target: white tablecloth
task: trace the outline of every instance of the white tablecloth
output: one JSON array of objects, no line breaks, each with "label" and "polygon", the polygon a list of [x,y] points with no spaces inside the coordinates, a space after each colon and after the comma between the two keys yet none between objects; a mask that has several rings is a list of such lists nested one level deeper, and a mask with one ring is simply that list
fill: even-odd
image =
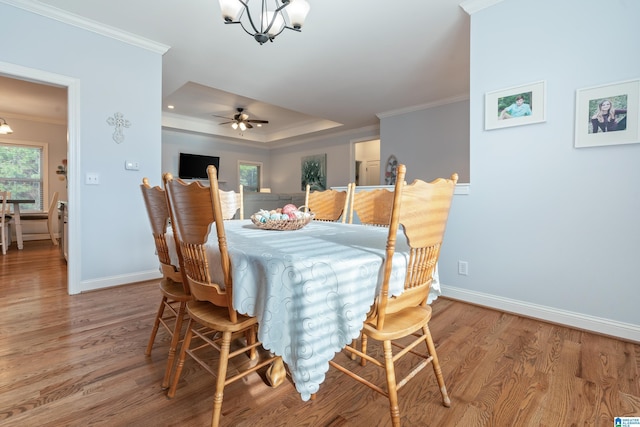
[{"label": "white tablecloth", "polygon": [[[282,357],[303,400],[308,400],[311,394],[316,393],[329,367],[328,361],[348,343],[357,338],[382,281],[382,265],[388,232],[386,228],[314,221],[301,230],[291,231],[273,231],[257,229],[250,220],[238,221],[225,221],[234,285],[234,306],[238,312],[257,317],[259,325],[258,335],[265,348]],[[402,292],[408,249],[403,235],[398,236],[390,293],[395,296]],[[212,249],[209,254],[212,265],[220,265],[214,229],[208,246]],[[434,280],[432,294],[436,299],[439,292],[439,284]]]}]

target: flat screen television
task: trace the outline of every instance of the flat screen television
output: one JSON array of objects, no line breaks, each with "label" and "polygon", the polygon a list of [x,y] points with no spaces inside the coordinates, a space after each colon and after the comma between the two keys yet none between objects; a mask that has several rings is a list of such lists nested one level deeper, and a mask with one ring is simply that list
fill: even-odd
[{"label": "flat screen television", "polygon": [[207,179],[207,167],[210,165],[214,165],[218,171],[219,175],[219,157],[213,156],[184,153],[180,153],[179,160],[179,167],[178,176],[182,179]]}]

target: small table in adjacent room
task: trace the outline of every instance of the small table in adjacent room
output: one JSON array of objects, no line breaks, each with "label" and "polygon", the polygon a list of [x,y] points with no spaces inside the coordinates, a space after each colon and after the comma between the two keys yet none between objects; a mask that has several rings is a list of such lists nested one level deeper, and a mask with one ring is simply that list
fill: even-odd
[{"label": "small table in adjacent room", "polygon": [[23,244],[22,227],[20,215],[20,204],[31,204],[35,203],[35,199],[7,199],[7,203],[13,204],[13,224],[15,225],[17,244],[18,249],[21,250],[23,249]]}]

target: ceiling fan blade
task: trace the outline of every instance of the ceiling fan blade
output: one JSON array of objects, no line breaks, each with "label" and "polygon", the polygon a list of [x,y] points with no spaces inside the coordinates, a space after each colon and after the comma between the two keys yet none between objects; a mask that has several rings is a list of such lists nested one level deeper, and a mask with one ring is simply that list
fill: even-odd
[{"label": "ceiling fan blade", "polygon": [[270,122],[266,120],[259,120],[255,119],[254,121],[253,119],[251,120],[246,121],[250,123],[256,123],[267,124]]},{"label": "ceiling fan blade", "polygon": [[236,122],[235,120],[230,120],[232,121],[222,122],[224,123],[219,123],[219,125],[223,125],[230,124]]},{"label": "ceiling fan blade", "polygon": [[245,123],[247,128],[250,129],[254,127],[250,124],[251,123],[246,122]]},{"label": "ceiling fan blade", "polygon": [[224,119],[228,120],[232,120],[231,118],[224,116],[217,115],[215,114],[211,114],[212,117],[215,117]]}]

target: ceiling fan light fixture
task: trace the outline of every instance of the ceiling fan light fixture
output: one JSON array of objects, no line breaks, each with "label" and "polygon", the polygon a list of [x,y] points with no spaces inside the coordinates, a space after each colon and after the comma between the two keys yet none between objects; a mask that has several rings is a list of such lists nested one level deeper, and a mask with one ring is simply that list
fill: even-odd
[{"label": "ceiling fan light fixture", "polygon": [[[219,0],[222,16],[225,24],[239,24],[247,34],[251,35],[261,45],[268,41],[273,41],[277,35],[283,32],[285,28],[295,31],[300,32],[309,11],[310,6],[307,0],[261,0],[261,8],[255,7],[253,16],[259,16],[259,21],[254,22],[249,4],[251,0]],[[257,22],[260,27],[255,27]],[[251,4],[256,5],[257,1]],[[272,3],[271,7],[268,3]]]},{"label": "ceiling fan light fixture", "polygon": [[255,124],[258,127],[262,127],[263,124],[267,124],[270,122],[267,120],[255,119],[250,119],[250,115],[245,112],[243,107],[236,108],[237,113],[230,118],[213,114],[213,116],[222,118],[228,120],[219,124],[222,125],[231,125],[232,130],[237,130],[244,131],[253,128]]}]

